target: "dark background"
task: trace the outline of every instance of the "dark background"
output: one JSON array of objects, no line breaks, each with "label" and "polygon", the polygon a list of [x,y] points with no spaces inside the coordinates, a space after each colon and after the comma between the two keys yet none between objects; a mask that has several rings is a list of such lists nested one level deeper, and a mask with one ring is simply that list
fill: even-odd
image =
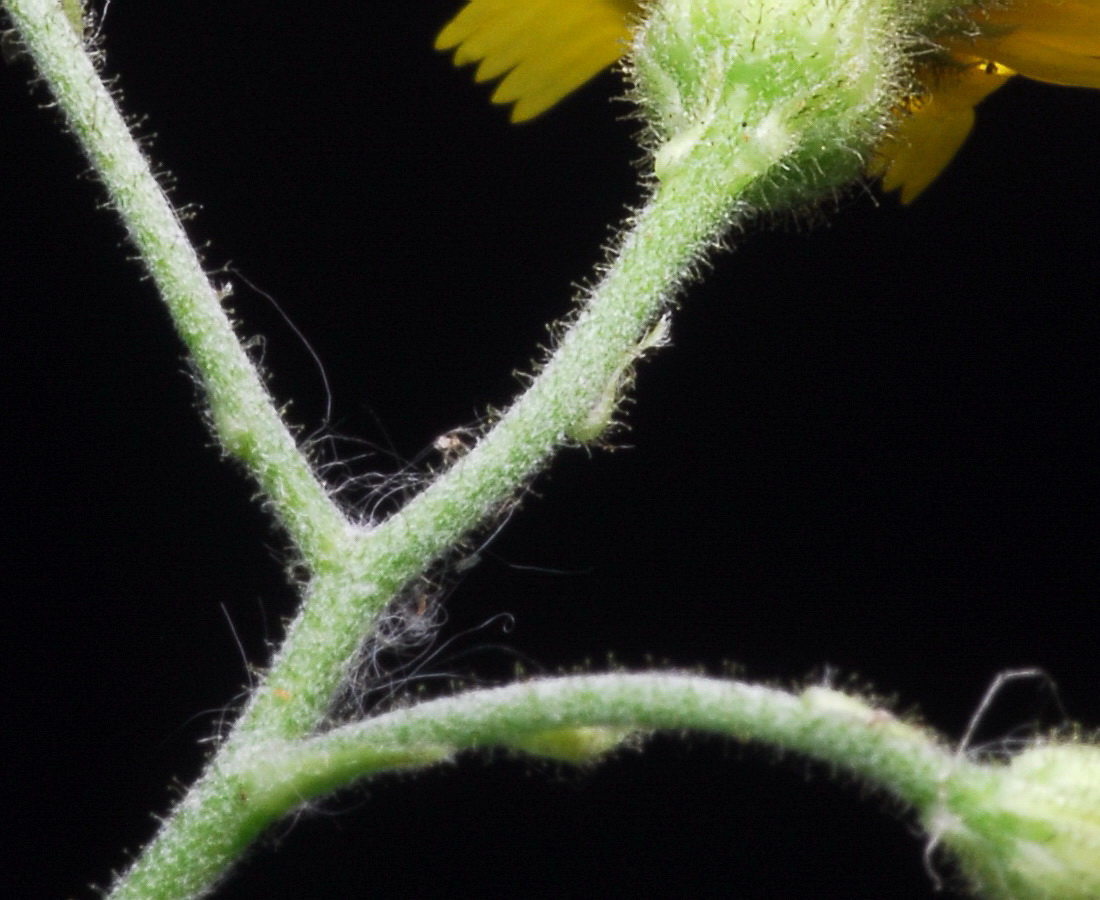
[{"label": "dark background", "polygon": [[[522,661],[529,672],[667,663],[791,686],[836,671],[957,737],[997,671],[1033,664],[1049,671],[1071,720],[1100,723],[1097,587],[1097,222],[1100,95],[1014,82],[980,109],[980,127],[953,167],[910,209],[872,190],[854,192],[817,227],[796,222],[743,237],[685,297],[669,349],[643,368],[621,451],[564,454],[476,567],[452,583],[439,653],[416,672],[498,682]],[[230,1],[119,3],[105,21],[108,64],[179,205],[195,205],[189,228],[213,269],[230,263],[275,299],[279,308],[238,280],[232,304],[246,333],[263,335],[273,389],[309,433],[325,416],[323,378],[285,313],[323,361],[337,431],[352,474],[397,471],[442,433],[508,401],[551,320],[567,312],[571,285],[587,278],[613,225],[636,199],[633,134],[609,74],[537,122],[518,128],[430,43],[459,0],[388,6],[364,3],[284,7]],[[251,486],[211,448],[178,340],[82,161],[23,65],[2,69],[0,180],[3,429],[4,725],[7,897],[87,897],[152,834],[154,819],[201,766],[203,744],[248,678],[228,617],[251,664],[261,666],[296,601],[283,576],[284,542],[253,501]],[[377,782],[275,831],[220,891],[219,898],[498,897],[932,897],[918,838],[903,815],[812,766],[711,739],[656,739],[647,750],[583,775],[511,759],[466,759],[457,768]],[[981,732],[984,740],[1064,721],[1038,684],[1006,690]]]}]

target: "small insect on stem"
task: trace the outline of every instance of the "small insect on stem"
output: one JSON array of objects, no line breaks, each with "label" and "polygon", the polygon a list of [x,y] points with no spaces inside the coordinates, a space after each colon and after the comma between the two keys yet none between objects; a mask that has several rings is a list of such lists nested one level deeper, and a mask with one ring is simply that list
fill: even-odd
[{"label": "small insect on stem", "polygon": [[444,463],[449,465],[468,452],[476,441],[476,436],[467,428],[457,428],[438,436],[433,442],[432,446],[440,455]]}]

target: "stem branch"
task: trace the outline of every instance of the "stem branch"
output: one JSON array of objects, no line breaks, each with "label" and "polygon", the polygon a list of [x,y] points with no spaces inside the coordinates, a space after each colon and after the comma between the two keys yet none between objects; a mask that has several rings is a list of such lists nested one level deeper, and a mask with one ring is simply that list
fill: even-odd
[{"label": "stem branch", "polygon": [[763,686],[675,673],[645,673],[568,676],[462,693],[345,726],[307,740],[258,746],[253,757],[242,760],[241,781],[252,800],[277,818],[311,797],[324,795],[357,779],[396,768],[416,767],[442,761],[462,750],[501,747],[531,751],[533,737],[552,733],[565,742],[569,730],[604,729],[611,735],[586,761],[617,745],[629,731],[689,730],[771,745],[843,769],[890,793],[922,814],[937,804],[946,775],[972,765],[949,751],[932,735],[858,699],[824,687],[811,687],[797,694]]},{"label": "stem branch", "polygon": [[243,463],[254,476],[307,564],[319,569],[340,552],[349,526],[303,457],[236,336],[217,291],[207,277],[179,219],[82,44],[62,5],[48,0],[5,0],[5,4],[37,68],[107,191],[194,360],[209,402],[211,423],[224,449]]}]

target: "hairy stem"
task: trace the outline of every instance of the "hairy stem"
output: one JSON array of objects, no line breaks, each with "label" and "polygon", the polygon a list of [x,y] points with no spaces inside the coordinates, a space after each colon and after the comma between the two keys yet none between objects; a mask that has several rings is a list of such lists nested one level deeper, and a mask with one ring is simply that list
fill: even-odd
[{"label": "hairy stem", "polygon": [[284,814],[311,797],[322,796],[356,779],[396,768],[416,767],[445,760],[460,750],[503,747],[575,762],[587,762],[620,744],[631,731],[686,730],[723,735],[741,741],[761,742],[839,767],[887,791],[922,814],[935,806],[946,775],[971,764],[952,755],[934,736],[856,698],[822,687],[811,687],[797,694],[767,687],[676,673],[646,673],[573,676],[538,680],[431,701],[342,727],[306,741],[258,745],[253,756],[240,759],[240,787],[257,807],[266,807],[272,816]]},{"label": "hairy stem", "polygon": [[598,436],[615,410],[623,375],[693,259],[728,221],[729,200],[701,187],[734,171],[749,184],[762,162],[757,154],[746,164],[718,155],[698,167],[699,184],[683,177],[657,191],[622,243],[620,255],[530,389],[477,446],[401,512],[373,529],[352,525],[332,503],[287,430],[245,353],[173,210],[68,20],[51,0],[6,0],[5,4],[69,124],[101,178],[163,296],[204,380],[215,430],[225,447],[254,473],[312,573],[304,605],[260,690],[251,700],[239,724],[199,782],[173,812],[149,848],[116,885],[115,897],[165,898],[198,896],[207,891],[263,825],[226,779],[236,756],[261,739],[300,737],[317,728],[371,622],[396,591],[508,502],[559,446]]},{"label": "hairy stem", "polygon": [[[119,883],[111,897],[152,899],[198,896],[228,867],[265,821],[254,805],[239,800],[250,795],[222,773],[236,770],[236,759],[249,757],[251,746],[274,737],[291,738],[305,734],[318,725],[371,621],[394,593],[509,499],[579,427],[589,427],[591,413],[618,384],[624,361],[633,357],[699,249],[725,224],[729,208],[710,191],[693,190],[688,179],[680,179],[656,193],[624,241],[619,257],[533,385],[486,437],[432,486],[387,521],[362,535],[337,567],[313,579],[307,599],[269,673],[231,737],[210,768],[144,854]],[[712,164],[726,176],[731,163],[716,157]]]},{"label": "hairy stem", "polygon": [[239,459],[252,472],[308,565],[322,566],[340,552],[347,530],[346,520],[330,499],[288,431],[256,371],[237,338],[215,287],[210,283],[176,213],[135,141],[61,4],[43,0],[12,0],[4,3],[39,71],[109,194],[162,297],[202,379],[215,432],[226,451]]},{"label": "hairy stem", "polygon": [[[314,683],[320,676],[332,691],[370,623],[394,593],[487,520],[507,513],[509,503],[562,445],[577,442],[577,435],[596,437],[609,425],[619,399],[623,369],[640,354],[655,321],[702,246],[723,227],[728,206],[710,192],[680,181],[657,191],[624,240],[617,257],[601,284],[596,287],[550,360],[521,397],[471,451],[396,514],[358,539],[343,562],[341,582],[345,588],[313,597],[292,626],[262,691],[295,695],[305,672]],[[246,727],[268,732],[279,729],[294,701],[260,706],[245,719]],[[736,161],[716,159],[715,168],[736,168]]]},{"label": "hairy stem", "polygon": [[[234,859],[270,823],[310,800],[366,777],[393,770],[420,768],[450,760],[459,751],[500,747],[574,763],[589,763],[624,743],[630,733],[686,729],[779,747],[842,769],[895,796],[925,822],[935,821],[945,791],[985,784],[987,772],[948,751],[935,736],[861,700],[824,687],[810,687],[796,694],[773,688],[675,673],[644,673],[561,677],[466,693],[385,714],[304,740],[262,740],[218,758],[176,811],[173,825],[150,847],[112,897],[151,900],[198,896],[225,871],[218,861]],[[221,827],[206,827],[213,816]]]},{"label": "hairy stem", "polygon": [[[49,0],[3,0],[36,64],[105,186],[162,295],[202,377],[214,430],[225,449],[253,473],[292,540],[310,577],[302,608],[262,685],[250,701],[235,730],[146,851],[115,886],[114,898],[183,898],[203,895],[277,812],[270,787],[246,779],[262,746],[315,733],[373,621],[400,589],[483,525],[501,515],[554,452],[564,445],[595,441],[611,425],[634,360],[661,340],[658,321],[699,256],[738,218],[752,214],[777,184],[789,185],[799,172],[809,172],[807,190],[782,188],[783,198],[831,188],[854,174],[890,98],[895,62],[879,57],[875,37],[885,30],[874,0],[861,0],[852,9],[868,13],[870,25],[860,31],[827,3],[797,9],[787,17],[800,28],[808,17],[822,19],[812,30],[856,35],[828,44],[816,67],[789,69],[790,82],[764,83],[751,71],[713,80],[713,65],[731,55],[723,52],[697,72],[667,69],[663,41],[683,38],[681,26],[671,18],[639,44],[640,72],[687,114],[666,119],[655,135],[663,173],[644,209],[635,216],[600,284],[590,292],[554,352],[524,394],[474,448],[403,509],[379,525],[352,523],[331,500],[284,423],[250,361],[175,214],[60,5]],[[504,743],[530,749],[556,746],[551,725],[575,726],[619,708],[619,720],[600,726],[661,727],[673,708],[658,690],[613,681],[582,683],[575,696],[591,694],[589,712],[569,706],[577,697],[542,698],[551,718],[515,708],[519,730]],[[391,766],[424,763],[486,737],[493,713],[477,699],[432,707],[414,721],[426,723],[436,714],[439,738],[396,750],[388,742],[405,727],[393,718],[360,733],[351,754],[374,739]],[[740,37],[746,47],[758,48],[757,18],[737,15],[730,26],[751,29]],[[760,56],[760,66],[791,57],[784,42]],[[836,166],[808,165],[805,155],[823,147]]]}]

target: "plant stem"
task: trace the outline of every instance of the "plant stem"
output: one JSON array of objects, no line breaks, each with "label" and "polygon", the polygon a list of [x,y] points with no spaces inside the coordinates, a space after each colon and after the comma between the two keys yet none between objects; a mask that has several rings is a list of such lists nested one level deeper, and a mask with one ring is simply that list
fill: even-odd
[{"label": "plant stem", "polygon": [[[589,293],[556,350],[518,401],[472,450],[400,511],[378,526],[352,523],[331,500],[291,435],[233,331],[232,325],[169,203],[59,4],[46,0],[4,0],[28,49],[111,197],[195,360],[209,403],[211,425],[226,451],[241,461],[256,478],[298,551],[309,576],[304,602],[266,678],[202,777],[173,812],[145,853],[117,883],[112,897],[161,900],[205,894],[272,817],[270,789],[245,778],[271,740],[302,739],[322,726],[336,691],[377,616],[398,591],[493,518],[504,514],[533,477],[563,445],[597,441],[612,423],[635,360],[654,343],[656,324],[694,264],[732,222],[751,212],[743,198],[783,168],[783,159],[822,142],[806,130],[813,101],[824,94],[818,81],[798,82],[794,97],[772,109],[772,93],[760,94],[699,130],[692,125],[690,143],[678,139],[675,162],[631,224],[600,284]],[[615,680],[583,683],[579,693],[606,688],[605,714],[616,704],[627,727],[658,727],[673,710],[655,689],[619,695]],[[391,754],[389,765],[421,764],[451,752],[432,741]],[[452,707],[473,718],[465,739],[453,719],[448,747],[477,741],[479,699]],[[885,108],[876,59],[870,60],[870,109],[856,118],[871,121]],[[861,150],[845,147],[841,178],[857,167]],[[376,737],[387,755],[387,732],[366,730],[361,735]],[[510,744],[523,747],[523,734],[514,734]],[[731,135],[716,131],[729,118]],[[569,698],[547,698],[547,709]],[[838,72],[864,71],[844,63]],[[530,721],[519,729],[531,737]],[[440,715],[451,707],[431,706]]]},{"label": "plant stem", "polygon": [[141,858],[117,885],[112,900],[155,900],[199,896],[228,867],[260,827],[256,806],[236,799],[251,793],[222,773],[239,771],[237,759],[251,759],[254,748],[273,737],[296,738],[316,728],[372,620],[393,593],[425,568],[521,487],[604,398],[610,381],[619,378],[624,359],[632,355],[702,244],[723,225],[728,210],[709,191],[694,190],[681,178],[656,194],[626,239],[619,257],[536,382],[477,447],[401,511],[362,537],[339,571],[314,578],[306,604],[290,629],[268,675],[217,758]]},{"label": "plant stem", "polygon": [[306,740],[260,740],[227,758],[223,753],[175,812],[175,817],[111,896],[113,900],[163,900],[197,896],[225,871],[218,861],[231,862],[265,826],[309,800],[380,772],[422,767],[447,761],[460,751],[502,747],[563,759],[552,749],[555,743],[569,745],[570,732],[601,729],[608,735],[589,754],[574,754],[568,761],[591,762],[618,745],[630,731],[690,730],[766,744],[803,755],[858,776],[873,787],[887,791],[928,821],[939,807],[945,791],[982,784],[989,776],[982,768],[950,752],[932,735],[858,699],[824,687],[810,687],[798,695],[767,687],[674,673],[646,673],[575,676],[538,680],[431,701],[345,726]]},{"label": "plant stem", "polygon": [[580,763],[599,757],[632,731],[681,730],[719,734],[741,741],[760,742],[841,768],[892,794],[922,814],[936,805],[946,777],[974,766],[947,750],[934,736],[856,698],[822,687],[811,687],[797,694],[762,686],[676,673],[620,673],[543,679],[434,700],[341,727],[305,741],[276,743],[258,748],[251,759],[241,759],[240,784],[256,805],[268,807],[273,818],[290,811],[310,797],[322,796],[357,779],[383,771],[440,762],[463,750],[503,747],[530,751],[533,736],[552,734],[564,741],[571,730],[606,729],[610,737]]},{"label": "plant stem", "polygon": [[[609,426],[618,401],[624,366],[633,361],[684,274],[707,241],[724,227],[728,204],[684,178],[657,190],[648,205],[638,215],[605,279],[596,287],[554,354],[526,391],[476,446],[397,513],[357,539],[339,576],[344,589],[317,591],[292,626],[261,692],[264,697],[242,720],[242,728],[294,736],[279,724],[288,721],[305,678],[324,689],[310,688],[311,704],[329,695],[337,686],[370,624],[393,594],[485,522],[505,513],[513,499],[561,446],[577,442],[570,436],[579,431],[598,433]],[[713,163],[727,175],[738,163],[715,156]],[[289,703],[276,704],[265,699],[269,691],[292,697]],[[606,407],[609,418],[593,427],[591,414]],[[316,712],[316,706],[300,710],[305,719]],[[713,173],[696,171],[703,180]]]},{"label": "plant stem", "polygon": [[341,552],[350,527],[297,448],[249,358],[240,345],[216,289],[208,279],[176,213],[139,148],[62,7],[51,0],[6,0],[5,4],[40,73],[109,194],[162,297],[202,379],[210,412],[210,421],[225,451],[239,459],[253,474],[308,566],[321,569]]},{"label": "plant stem", "polygon": [[[623,241],[620,255],[530,389],[477,446],[402,511],[372,530],[351,525],[330,500],[297,447],[233,332],[217,292],[206,277],[180,223],[70,23],[51,0],[6,0],[5,4],[48,86],[108,191],[193,356],[207,392],[215,432],[226,448],[253,472],[313,575],[302,609],[260,690],[253,696],[239,724],[197,784],[172,813],[146,852],[116,884],[114,897],[151,899],[201,896],[221,876],[263,825],[224,774],[257,741],[304,736],[318,727],[372,621],[396,591],[511,500],[560,445],[575,441],[574,432],[594,436],[611,423],[624,371],[693,260],[727,221],[729,202],[683,177],[657,192]],[[709,172],[701,165],[696,169],[702,185],[735,172],[748,184],[754,173],[715,153]],[[593,410],[607,412],[607,421],[592,421]]]}]

